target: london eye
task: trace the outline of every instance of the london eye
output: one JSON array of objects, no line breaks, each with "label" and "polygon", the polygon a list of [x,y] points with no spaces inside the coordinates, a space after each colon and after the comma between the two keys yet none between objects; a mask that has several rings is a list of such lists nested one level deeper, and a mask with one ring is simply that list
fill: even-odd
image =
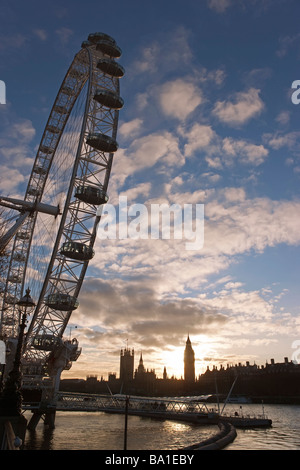
[{"label": "london eye", "polygon": [[[103,33],[93,33],[82,43],[81,48],[74,58],[63,80],[53,105],[41,139],[23,199],[0,196],[0,205],[16,214],[15,221],[0,239],[0,249],[8,254],[5,270],[2,274],[0,338],[5,342],[7,351],[13,353],[17,339],[19,324],[18,300],[24,295],[24,291],[30,289],[30,296],[36,301],[28,320],[28,326],[24,341],[22,359],[23,387],[44,388],[53,394],[63,370],[68,369],[80,354],[79,342],[65,340],[63,336],[73,311],[78,308],[80,291],[88,265],[94,255],[94,244],[100,217],[99,207],[108,201],[108,187],[113,159],[118,147],[116,138],[119,112],[124,103],[120,95],[119,79],[124,75],[124,70],[118,61],[122,51],[113,38]],[[8,369],[11,353],[6,360]]]}]

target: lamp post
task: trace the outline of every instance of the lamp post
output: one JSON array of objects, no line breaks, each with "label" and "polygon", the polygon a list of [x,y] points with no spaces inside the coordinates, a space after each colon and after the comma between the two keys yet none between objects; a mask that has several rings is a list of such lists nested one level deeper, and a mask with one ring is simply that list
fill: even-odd
[{"label": "lamp post", "polygon": [[0,400],[0,416],[17,416],[21,414],[22,408],[21,379],[21,361],[24,333],[24,331],[26,326],[27,310],[33,308],[35,304],[30,296],[30,289],[27,289],[25,296],[23,296],[17,304],[19,309],[20,316],[19,331],[17,346],[12,370],[11,370],[5,383],[3,391]]}]

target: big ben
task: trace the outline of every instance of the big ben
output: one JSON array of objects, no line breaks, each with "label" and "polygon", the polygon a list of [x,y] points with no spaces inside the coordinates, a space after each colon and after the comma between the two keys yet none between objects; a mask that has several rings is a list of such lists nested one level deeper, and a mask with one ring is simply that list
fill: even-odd
[{"label": "big ben", "polygon": [[184,378],[186,382],[190,383],[194,383],[195,381],[195,356],[194,351],[192,347],[190,339],[188,334],[188,336],[184,353]]}]

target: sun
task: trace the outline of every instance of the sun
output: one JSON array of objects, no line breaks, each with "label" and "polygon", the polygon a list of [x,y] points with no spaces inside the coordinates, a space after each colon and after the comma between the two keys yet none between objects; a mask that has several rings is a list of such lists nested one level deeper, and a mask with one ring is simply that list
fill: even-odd
[{"label": "sun", "polygon": [[[213,344],[211,343],[211,339],[205,336],[194,336],[190,335],[190,338],[195,355],[195,373],[196,377],[205,372],[208,366],[211,365],[211,358],[217,354]],[[173,346],[169,346],[167,350],[163,351],[160,358],[160,362],[166,369],[168,378],[174,377],[178,379],[184,378],[184,356],[185,344],[178,347]]]},{"label": "sun", "polygon": [[170,347],[169,350],[163,352],[161,356],[161,362],[166,369],[168,378],[174,377],[178,379],[183,378],[184,374],[184,349],[181,347]]}]

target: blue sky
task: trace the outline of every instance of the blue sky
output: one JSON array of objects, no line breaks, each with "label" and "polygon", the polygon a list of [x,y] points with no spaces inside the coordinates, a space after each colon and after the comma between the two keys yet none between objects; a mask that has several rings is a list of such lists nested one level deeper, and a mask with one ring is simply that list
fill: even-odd
[{"label": "blue sky", "polygon": [[119,350],[127,344],[139,355],[142,350],[145,367],[154,368],[160,377],[165,365],[170,375],[182,376],[184,343],[189,332],[196,356],[196,373],[202,373],[207,366],[249,361],[260,365],[273,358],[279,362],[295,353],[294,342],[300,340],[299,302],[299,249],[300,107],[291,102],[291,83],[300,79],[300,57],[299,2],[295,0],[243,0],[127,1],[102,2],[54,1],[50,3],[33,1],[3,1],[1,6],[0,61],[0,79],[6,83],[7,104],[0,106],[0,156],[1,160],[0,189],[2,194],[21,195],[24,191],[40,139],[59,86],[74,56],[90,32],[101,31],[113,36],[123,51],[120,61],[127,71],[121,82],[121,92],[125,105],[120,114],[118,134],[119,149],[115,157],[109,188],[110,201],[117,203],[119,195],[127,195],[129,203],[205,204],[204,246],[199,252],[187,252],[178,240],[97,240],[95,257],[92,261],[81,292],[79,309],[72,315],[71,334],[77,336],[83,349],[81,357],[64,376],[105,375],[112,371],[119,372]]}]

